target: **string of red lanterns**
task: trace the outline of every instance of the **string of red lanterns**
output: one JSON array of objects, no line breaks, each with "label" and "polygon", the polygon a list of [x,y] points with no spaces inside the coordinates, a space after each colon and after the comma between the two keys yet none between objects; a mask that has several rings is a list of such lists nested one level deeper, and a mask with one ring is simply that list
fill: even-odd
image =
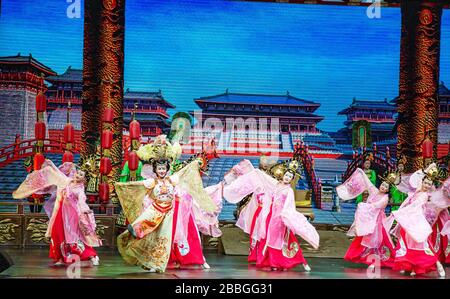
[{"label": "string of red lanterns", "polygon": [[64,133],[63,133],[65,145],[65,152],[64,152],[62,161],[63,163],[68,162],[73,162],[74,160],[74,156],[71,150],[72,148],[72,144],[74,143],[74,139],[75,131],[73,126],[70,121],[70,120],[71,103],[69,99],[67,110],[67,119],[66,124],[64,128]]},{"label": "string of red lanterns", "polygon": [[110,128],[114,120],[114,110],[109,106],[103,111],[102,120],[102,129],[101,140],[102,156],[100,160],[100,173],[101,175],[99,187],[99,198],[101,202],[105,204],[109,202],[110,198],[110,187],[108,181],[108,176],[112,169],[112,162],[110,156],[110,150],[112,146],[113,138],[113,133]]},{"label": "string of red lanterns", "polygon": [[44,140],[46,135],[46,126],[44,116],[45,111],[46,113],[46,107],[47,101],[44,94],[41,90],[36,96],[36,119],[35,128],[36,148],[35,146],[36,151],[33,160],[33,170],[40,170],[45,160],[43,153]]},{"label": "string of red lanterns", "polygon": [[136,178],[136,171],[139,166],[139,158],[136,151],[139,147],[141,134],[140,123],[135,119],[135,115],[137,107],[137,103],[135,103],[129,128],[129,134],[131,142],[131,150],[128,156],[128,167],[130,171],[130,179],[135,182]]}]

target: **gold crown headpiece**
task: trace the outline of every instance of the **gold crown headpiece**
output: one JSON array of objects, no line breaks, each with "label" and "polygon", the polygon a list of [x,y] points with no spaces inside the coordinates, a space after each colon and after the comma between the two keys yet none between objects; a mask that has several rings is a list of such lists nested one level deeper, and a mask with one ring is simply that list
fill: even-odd
[{"label": "gold crown headpiece", "polygon": [[297,175],[300,176],[301,163],[297,160],[295,159],[292,159],[276,164],[271,167],[270,168],[270,172],[275,178],[280,179],[282,178],[285,173],[289,170],[293,172]]},{"label": "gold crown headpiece", "polygon": [[400,174],[399,174],[395,172],[387,172],[383,175],[378,175],[379,178],[384,182],[386,182],[391,185],[395,185],[398,178],[399,178]]},{"label": "gold crown headpiece", "polygon": [[140,159],[145,162],[156,161],[168,160],[172,162],[180,157],[182,152],[181,147],[177,141],[173,145],[168,141],[166,140],[165,135],[159,135],[153,143],[142,146],[138,149],[137,154]]},{"label": "gold crown headpiece", "polygon": [[440,181],[441,173],[441,172],[436,163],[432,163],[429,165],[424,169],[423,168],[423,172],[427,178],[433,181],[433,182]]}]

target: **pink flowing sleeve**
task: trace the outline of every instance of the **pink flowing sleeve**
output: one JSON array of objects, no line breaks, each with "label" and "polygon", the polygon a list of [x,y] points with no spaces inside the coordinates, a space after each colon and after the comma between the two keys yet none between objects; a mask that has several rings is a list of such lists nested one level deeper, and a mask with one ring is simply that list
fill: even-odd
[{"label": "pink flowing sleeve", "polygon": [[396,186],[399,191],[404,193],[407,194],[415,191],[416,189],[411,186],[410,183],[411,174],[402,174],[401,177],[401,179],[398,185],[396,185]]},{"label": "pink flowing sleeve", "polygon": [[284,224],[296,234],[300,236],[312,246],[316,249],[319,247],[319,243],[320,239],[318,232],[312,224],[308,222],[307,218],[296,210],[295,203],[294,194],[292,190],[293,189],[289,189],[281,214],[282,220]]},{"label": "pink flowing sleeve", "polygon": [[226,184],[230,184],[239,177],[247,173],[251,172],[254,168],[250,161],[246,159],[245,159],[240,162],[231,168],[231,169],[224,177],[224,181]]},{"label": "pink flowing sleeve", "polygon": [[174,237],[174,242],[181,244],[187,243],[188,229],[189,219],[192,214],[193,199],[188,193],[183,191],[176,187],[176,194],[178,197],[178,212],[177,216],[176,229]]},{"label": "pink flowing sleeve", "polygon": [[363,202],[359,203],[355,215],[355,219],[353,224],[353,228],[354,228],[357,236],[365,236],[373,233],[377,224],[377,220],[380,213],[384,213],[384,209],[388,202],[388,194],[381,196],[377,201],[370,203],[365,203]]},{"label": "pink flowing sleeve", "polygon": [[[262,205],[263,194],[253,194],[252,197],[248,203],[243,209],[239,215],[237,222],[236,221],[236,226],[242,229],[245,233],[250,234],[251,234],[251,225],[253,220],[255,216],[255,214],[259,206]],[[258,240],[260,238],[256,237],[258,229],[256,227],[254,231],[254,235],[255,239]],[[254,225],[257,226],[258,225],[256,224]]]},{"label": "pink flowing sleeve", "polygon": [[349,200],[355,198],[362,193],[368,189],[370,193],[375,192],[376,187],[372,184],[367,176],[361,168],[357,168],[353,174],[341,185],[335,188],[339,197],[343,200]]},{"label": "pink flowing sleeve", "polygon": [[393,212],[394,218],[414,241],[418,243],[426,242],[427,238],[431,234],[432,230],[430,225],[426,219],[424,212],[423,207],[427,200],[428,195],[425,193],[415,196],[421,196],[413,202],[409,205],[403,207],[398,210]]},{"label": "pink flowing sleeve", "polygon": [[21,199],[26,198],[34,194],[43,193],[47,193],[51,192],[53,186],[63,187],[67,185],[71,180],[55,167],[52,167],[53,163],[50,164],[44,167],[39,170],[34,171],[27,175],[26,179],[22,183],[12,194],[14,199]]},{"label": "pink flowing sleeve", "polygon": [[207,212],[201,209],[201,208],[194,200],[193,205],[193,214],[197,225],[200,232],[206,235],[214,237],[219,237],[223,234],[219,228],[219,224],[218,217],[222,209],[222,183],[214,185],[205,188],[205,190],[211,198],[217,207],[215,212]]},{"label": "pink flowing sleeve", "polygon": [[443,228],[442,227],[441,235],[450,237],[450,220],[448,220],[445,224]]},{"label": "pink flowing sleeve", "polygon": [[243,198],[252,193],[259,187],[255,179],[255,170],[248,173],[238,177],[233,181],[229,184],[225,184],[223,190],[223,195],[226,200],[231,203],[236,203],[240,202]]},{"label": "pink flowing sleeve", "polygon": [[450,191],[450,179],[447,179],[436,191],[432,192],[430,196],[430,200],[437,208],[442,209],[447,209],[450,205],[450,197],[449,199]]}]

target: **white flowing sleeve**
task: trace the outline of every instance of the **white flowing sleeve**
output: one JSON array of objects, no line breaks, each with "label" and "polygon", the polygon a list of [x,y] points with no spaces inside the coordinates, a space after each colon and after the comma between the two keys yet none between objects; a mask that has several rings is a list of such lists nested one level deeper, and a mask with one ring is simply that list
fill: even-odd
[{"label": "white flowing sleeve", "polygon": [[320,238],[318,233],[314,226],[310,223],[304,215],[300,213],[296,210],[294,195],[293,190],[289,188],[287,195],[281,214],[282,220],[284,224],[296,234],[300,236],[312,246],[316,249],[319,247]]}]

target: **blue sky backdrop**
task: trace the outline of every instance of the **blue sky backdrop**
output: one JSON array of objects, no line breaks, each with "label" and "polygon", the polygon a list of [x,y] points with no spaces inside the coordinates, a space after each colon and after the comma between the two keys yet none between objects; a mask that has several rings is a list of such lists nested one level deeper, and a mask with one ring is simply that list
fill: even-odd
[{"label": "blue sky backdrop", "polygon": [[[288,91],[294,96],[322,103],[317,113],[326,117],[318,126],[323,130],[334,131],[342,127],[345,118],[336,114],[352,102],[353,97],[372,100],[392,99],[398,94],[400,21],[400,8],[381,8],[381,19],[368,19],[365,7],[351,7],[320,5],[297,5],[277,3],[255,3],[213,0],[145,0],[126,0],[125,87],[132,90],[153,91],[161,89],[165,97],[177,106],[177,111],[187,111],[196,108],[193,98],[223,93],[228,87],[230,92],[251,93],[284,94]],[[37,59],[59,73],[64,72],[69,65],[75,68],[82,68],[83,18],[69,19],[66,14],[68,3],[64,0],[3,0],[0,21],[0,56],[31,53]],[[442,24],[441,63],[441,78],[450,88],[450,11],[445,9]]]}]

